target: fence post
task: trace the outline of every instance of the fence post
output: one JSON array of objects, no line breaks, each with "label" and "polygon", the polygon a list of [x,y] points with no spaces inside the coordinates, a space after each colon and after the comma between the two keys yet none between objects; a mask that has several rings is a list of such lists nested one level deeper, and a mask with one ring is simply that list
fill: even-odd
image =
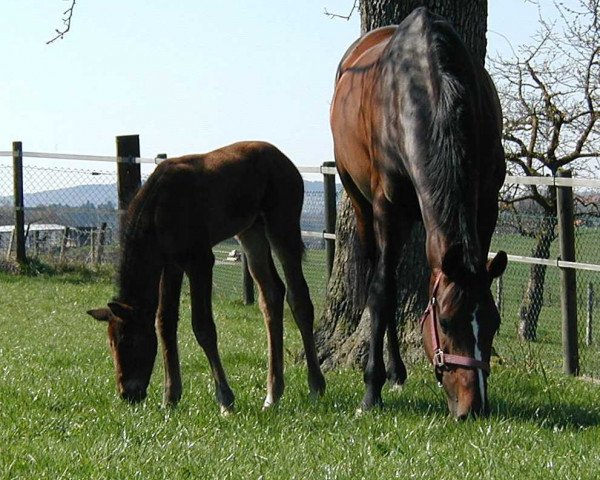
[{"label": "fence post", "polygon": [[253,279],[249,271],[247,257],[243,251],[241,255],[242,267],[243,296],[244,305],[250,305],[254,304],[254,284]]},{"label": "fence post", "polygon": [[[563,353],[563,372],[572,375],[579,375],[578,335],[577,328],[576,271],[571,268],[560,268],[561,286],[562,335]],[[560,248],[560,258],[564,261],[575,262],[573,192],[571,187],[558,186],[557,191],[557,203],[558,225]],[[558,176],[562,178],[571,178],[571,170],[558,171]]]},{"label": "fence post", "polygon": [[586,329],[586,345],[591,346],[593,342],[593,329],[592,325],[593,321],[594,297],[593,283],[589,281],[588,286],[588,307]]},{"label": "fence post", "polygon": [[[496,279],[496,305],[500,318],[502,318],[503,302],[503,274]],[[499,328],[496,334],[498,336],[500,332]]]},{"label": "fence post", "polygon": [[136,163],[136,159],[140,157],[140,148],[139,135],[116,136],[117,162],[119,223],[120,235],[121,241],[124,230],[123,223],[126,211],[130,202],[141,185],[141,173],[140,164]]},{"label": "fence post", "polygon": [[12,146],[14,189],[14,201],[15,223],[16,257],[17,262],[21,264],[26,262],[25,235],[24,205],[23,182],[23,153],[22,142],[15,141]]},{"label": "fence post", "polygon": [[10,259],[11,254],[14,242],[16,229],[13,226],[9,240],[9,241],[6,253],[6,261],[9,261]]},{"label": "fence post", "polygon": [[65,262],[64,261],[64,259],[68,243],[68,239],[70,231],[70,228],[67,226],[64,227],[63,237],[61,242],[59,258],[59,263]]},{"label": "fence post", "polygon": [[[336,196],[335,175],[323,171],[324,181],[324,193],[325,233],[334,234],[335,232],[337,211]],[[332,271],[335,254],[335,240],[327,238],[325,240],[327,267],[327,279],[328,281]],[[335,168],[335,162],[329,161],[323,163],[323,167]]]},{"label": "fence post", "polygon": [[96,246],[97,252],[95,258],[95,264],[98,265],[102,263],[103,259],[102,260],[103,255],[105,240],[105,235],[107,226],[107,222],[102,222],[100,227],[97,233],[97,239]]}]

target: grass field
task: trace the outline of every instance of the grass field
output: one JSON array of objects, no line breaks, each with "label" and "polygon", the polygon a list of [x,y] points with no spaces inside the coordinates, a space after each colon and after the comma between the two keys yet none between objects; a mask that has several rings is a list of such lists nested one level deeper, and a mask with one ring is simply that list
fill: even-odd
[{"label": "grass field", "polygon": [[472,478],[597,478],[600,467],[600,385],[562,376],[555,370],[508,362],[493,367],[490,392],[493,413],[490,418],[457,423],[447,417],[443,394],[437,387],[429,367],[423,363],[410,366],[410,378],[402,393],[384,392],[386,407],[358,417],[354,414],[363,392],[361,373],[351,370],[327,373],[328,389],[325,397],[315,403],[308,398],[304,365],[293,362],[300,348],[299,334],[291,322],[286,321],[286,393],[281,404],[269,412],[261,412],[266,372],[266,342],[262,320],[256,306],[246,307],[216,295],[215,306],[222,356],[237,398],[236,414],[226,418],[219,416],[206,360],[194,340],[189,323],[189,297],[184,296],[180,340],[184,386],[184,399],[176,409],[161,408],[162,366],[157,362],[147,401],[134,407],[124,403],[115,394],[112,364],[108,354],[105,327],[84,314],[87,308],[104,305],[113,292],[109,276],[78,273],[35,277],[0,275],[0,479],[233,478],[237,479]]}]

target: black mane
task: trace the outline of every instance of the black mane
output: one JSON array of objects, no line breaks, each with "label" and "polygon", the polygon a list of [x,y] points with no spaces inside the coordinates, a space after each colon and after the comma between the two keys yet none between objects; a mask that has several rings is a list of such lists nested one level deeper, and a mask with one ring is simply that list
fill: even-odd
[{"label": "black mane", "polygon": [[[396,33],[388,45],[386,55],[387,75],[394,83],[404,82],[404,86],[394,85],[389,102],[398,102],[397,93],[402,90],[414,107],[417,127],[414,131],[402,131],[403,134],[419,145],[420,155],[401,159],[405,164],[409,174],[417,169],[432,211],[436,216],[436,222],[450,245],[457,243],[463,246],[465,267],[475,272],[482,263],[476,227],[477,218],[477,186],[478,166],[471,160],[476,157],[477,146],[473,139],[478,136],[472,133],[476,125],[476,107],[472,92],[479,92],[475,74],[476,65],[464,44],[449,22],[421,8],[416,10],[400,24]],[[418,64],[412,58],[427,58],[426,65]],[[396,118],[392,129],[397,131],[401,121]],[[414,52],[428,52],[424,55],[415,55]]]}]

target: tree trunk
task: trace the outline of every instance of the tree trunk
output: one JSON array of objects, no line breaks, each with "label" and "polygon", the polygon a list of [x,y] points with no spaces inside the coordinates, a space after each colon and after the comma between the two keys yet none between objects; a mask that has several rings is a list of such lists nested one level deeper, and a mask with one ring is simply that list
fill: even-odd
[{"label": "tree trunk", "polygon": [[[532,265],[530,269],[530,273],[526,291],[524,295],[520,310],[520,320],[518,332],[521,339],[534,342],[537,338],[537,328],[539,316],[543,305],[545,277],[547,267],[544,265]],[[550,216],[545,216],[543,222],[542,227],[535,246],[532,252],[532,256],[536,258],[548,259],[550,255],[550,247],[556,236],[555,228],[557,222],[556,217]]]},{"label": "tree trunk", "polygon": [[[336,232],[336,250],[332,275],[329,282],[325,307],[316,332],[316,339],[319,356],[324,368],[334,368],[340,366],[365,365],[370,334],[370,320],[365,305],[370,274],[370,266],[361,253],[356,233],[354,212],[348,198],[344,195],[338,218]],[[422,1],[400,0],[361,0],[361,32],[392,24],[398,24],[416,7],[425,6],[433,12],[449,18],[467,45],[483,63],[486,49],[487,0],[430,0]],[[426,306],[429,271],[425,255],[425,231],[419,223],[413,229],[411,236],[404,248],[398,267],[398,325],[404,359],[408,361],[417,349],[408,347],[419,343],[420,336],[415,321]],[[411,328],[405,328],[406,325],[415,325]]]}]

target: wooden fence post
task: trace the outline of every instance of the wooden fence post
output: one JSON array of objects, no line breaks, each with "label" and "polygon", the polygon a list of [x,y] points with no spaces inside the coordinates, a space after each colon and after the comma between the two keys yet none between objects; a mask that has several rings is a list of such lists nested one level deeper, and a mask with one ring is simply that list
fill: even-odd
[{"label": "wooden fence post", "polygon": [[[324,180],[324,201],[325,233],[335,234],[337,212],[336,197],[335,175],[325,171],[323,172]],[[335,240],[327,237],[325,240],[327,267],[327,281],[330,278],[333,266],[335,254]],[[323,167],[328,168],[335,168],[335,162],[328,161],[323,163]]]},{"label": "wooden fence post", "polygon": [[241,256],[242,266],[242,272],[243,294],[243,301],[244,305],[250,305],[254,304],[254,283],[248,267],[248,263],[246,254],[243,251]]},{"label": "wooden fence post", "polygon": [[119,224],[120,235],[121,241],[124,230],[123,225],[126,210],[130,202],[138,190],[141,186],[141,173],[140,164],[136,163],[136,159],[140,157],[140,148],[139,135],[116,136],[117,161]]},{"label": "wooden fence post", "polygon": [[586,327],[586,345],[591,346],[593,342],[593,320],[594,298],[594,294],[593,283],[589,281],[588,286],[588,307]]},{"label": "wooden fence post", "polygon": [[[579,367],[577,320],[576,271],[571,268],[560,268],[561,288],[562,334],[563,356],[563,371],[570,375],[579,375]],[[560,248],[560,260],[575,262],[574,224],[573,187],[558,186],[557,191],[557,203],[558,225]],[[559,171],[558,176],[562,178],[571,178],[571,170]]]},{"label": "wooden fence post", "polygon": [[17,141],[12,144],[13,168],[14,190],[15,233],[16,247],[16,259],[18,263],[22,264],[26,262],[25,236],[24,204],[23,183],[23,153],[22,142]]}]

